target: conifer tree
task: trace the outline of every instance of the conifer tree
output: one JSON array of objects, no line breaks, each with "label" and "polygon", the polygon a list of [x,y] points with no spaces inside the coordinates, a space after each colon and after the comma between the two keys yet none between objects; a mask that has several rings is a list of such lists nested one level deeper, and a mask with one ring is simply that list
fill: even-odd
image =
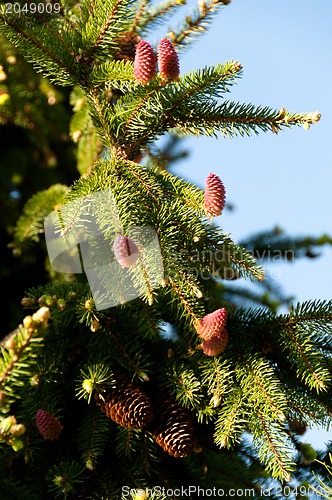
[{"label": "conifer tree", "polygon": [[[140,499],[201,498],[213,491],[239,491],[239,496],[279,498],[289,492],[306,499],[312,482],[318,488],[328,476],[328,451],[320,454],[298,438],[312,425],[331,425],[331,360],[332,302],[314,300],[289,306],[289,313],[277,312],[283,298],[267,286],[259,258],[267,247],[279,250],[286,258],[290,249],[295,257],[330,242],[329,237],[292,239],[276,231],[263,233],[239,244],[214,221],[227,204],[227,187],[215,171],[209,174],[203,189],[169,172],[169,165],[178,158],[174,145],[187,135],[210,136],[210,140],[273,132],[319,123],[319,112],[303,113],[232,101],[226,98],[243,71],[241,62],[231,60],[185,73],[181,72],[181,51],[188,48],[230,1],[204,0],[189,15],[184,1],[174,0],[153,4],[147,0],[51,0],[44,2],[19,2],[0,6],[0,34],[7,78],[0,90],[1,124],[40,130],[29,138],[46,162],[55,162],[50,143],[62,158],[59,178],[50,177],[29,194],[16,218],[10,247],[18,254],[41,252],[47,264],[40,283],[28,285],[21,302],[22,322],[2,340],[0,364],[0,499]],[[176,12],[183,12],[183,24],[162,35],[155,47],[148,36]],[[265,294],[258,297],[246,289],[233,293],[226,281],[235,279],[261,283]],[[45,97],[66,102],[47,117],[38,108],[45,110]],[[20,101],[18,88],[32,100],[26,109]],[[19,68],[24,68],[31,79],[25,82]],[[167,140],[165,149],[157,142],[161,137]],[[21,84],[14,89],[10,83],[16,79]]]}]

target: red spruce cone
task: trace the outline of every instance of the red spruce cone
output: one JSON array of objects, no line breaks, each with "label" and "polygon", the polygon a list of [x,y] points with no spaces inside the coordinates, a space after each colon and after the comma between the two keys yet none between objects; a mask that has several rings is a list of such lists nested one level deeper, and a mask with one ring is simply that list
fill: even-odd
[{"label": "red spruce cone", "polygon": [[149,399],[145,393],[143,392],[128,379],[124,377],[119,377],[115,388],[105,390],[100,394],[95,394],[96,403],[106,415],[109,418],[121,426],[130,429],[141,429],[145,428],[151,423],[153,416],[153,410]]},{"label": "red spruce cone", "polygon": [[147,85],[156,75],[156,56],[154,51],[152,47],[148,41],[141,40],[136,47],[134,62],[134,75],[137,81],[143,85]]},{"label": "red spruce cone", "polygon": [[123,268],[128,267],[134,266],[138,258],[139,251],[137,246],[131,239],[127,237],[122,235],[118,235],[115,239],[114,244],[114,251],[115,257],[118,262]]},{"label": "red spruce cone", "polygon": [[58,419],[57,419],[47,411],[40,409],[36,412],[36,425],[38,430],[45,440],[54,440],[58,439],[63,427]]},{"label": "red spruce cone", "polygon": [[216,174],[210,173],[207,177],[205,182],[204,205],[205,213],[210,217],[216,216],[220,216],[224,208],[225,204],[225,189],[223,184],[220,178]]},{"label": "red spruce cone", "polygon": [[158,403],[158,408],[157,425],[154,431],[154,436],[156,443],[162,447],[168,454],[176,458],[184,458],[194,450],[195,446],[195,434],[194,427],[189,410],[185,409],[171,397],[167,396],[163,398],[160,397]]},{"label": "red spruce cone", "polygon": [[174,80],[178,80],[180,73],[179,59],[177,54],[170,40],[164,38],[159,41],[158,47],[158,66],[159,72],[162,77],[163,81],[166,82]]},{"label": "red spruce cone", "polygon": [[227,312],[225,308],[221,308],[206,315],[198,322],[197,326],[197,330],[200,337],[204,340],[210,340],[216,335],[221,333],[224,328],[226,324],[227,318]]},{"label": "red spruce cone", "polygon": [[220,333],[215,334],[210,340],[203,340],[201,347],[205,355],[210,356],[214,356],[218,355],[225,350],[226,347],[228,342],[228,333],[225,327]]}]

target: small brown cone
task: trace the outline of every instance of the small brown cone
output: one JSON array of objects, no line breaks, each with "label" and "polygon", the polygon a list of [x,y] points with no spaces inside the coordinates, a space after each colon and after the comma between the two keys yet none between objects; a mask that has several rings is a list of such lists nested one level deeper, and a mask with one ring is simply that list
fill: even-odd
[{"label": "small brown cone", "polygon": [[124,376],[118,376],[115,388],[105,390],[98,394],[95,394],[96,403],[106,415],[109,418],[121,426],[130,429],[142,429],[148,427],[152,420],[153,416],[153,410],[149,399],[146,394],[139,389],[136,385]]},{"label": "small brown cone", "polygon": [[154,430],[154,436],[156,443],[160,446],[170,455],[176,458],[184,458],[195,450],[195,434],[194,427],[189,410],[183,407],[173,398],[169,395],[162,395],[165,397],[159,397],[157,403],[158,413],[156,419],[157,424]]},{"label": "small brown cone", "polygon": [[115,40],[118,44],[118,50],[115,54],[115,59],[118,60],[130,61],[134,61],[135,58],[136,48],[141,39],[137,34],[129,32],[122,34],[124,35],[119,38]]}]

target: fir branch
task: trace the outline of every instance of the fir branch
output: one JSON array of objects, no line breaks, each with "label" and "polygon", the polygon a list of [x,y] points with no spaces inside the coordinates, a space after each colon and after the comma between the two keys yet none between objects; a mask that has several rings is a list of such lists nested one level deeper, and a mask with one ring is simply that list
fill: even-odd
[{"label": "fir branch", "polygon": [[174,362],[168,369],[168,382],[166,385],[170,388],[171,392],[182,406],[187,408],[196,409],[203,401],[202,385],[200,381],[192,368],[188,367],[185,363]]},{"label": "fir branch", "polygon": [[80,451],[88,469],[92,470],[95,468],[98,457],[103,453],[109,437],[110,431],[110,426],[109,421],[104,414],[95,408],[91,408],[85,413],[79,422],[78,427],[77,439],[78,447]]},{"label": "fir branch", "polygon": [[146,10],[148,3],[149,5],[150,0],[141,0],[139,5],[137,9],[137,12],[131,26],[129,30],[129,33],[134,33],[137,31],[140,24],[140,21],[143,16],[143,15]]},{"label": "fir branch", "polygon": [[[297,375],[311,388],[315,388],[317,392],[326,390],[328,385],[331,381],[331,376],[328,369],[319,353],[315,348],[314,344],[310,338],[303,329],[299,327],[295,328],[289,326],[283,329],[284,339],[284,344],[291,359],[292,364],[295,362],[297,366]],[[293,346],[288,345],[287,338],[291,340]]]},{"label": "fir branch", "polygon": [[[61,30],[57,20],[53,21],[57,27],[52,26],[53,38],[50,34],[50,22],[47,27],[41,28],[37,26],[30,28],[22,22],[20,16],[17,16],[17,21],[14,22],[11,18],[2,14],[0,9],[0,33],[8,38],[18,49],[23,55],[27,61],[32,63],[35,69],[42,72],[44,76],[49,78],[53,83],[57,83],[63,86],[76,84],[79,80],[77,68],[73,57],[68,58],[68,47],[63,48],[63,34],[68,30],[65,27]],[[74,32],[67,33],[68,39],[68,43],[74,44],[74,39],[70,39]],[[52,51],[48,48],[52,45]],[[57,50],[53,50],[56,46]]]},{"label": "fir branch", "polygon": [[[121,124],[117,122],[117,135],[121,137],[122,143],[131,142],[131,148],[142,147],[146,142],[153,139],[168,129],[179,126],[177,121],[182,119],[186,122],[188,115],[188,108],[201,107],[200,103],[209,101],[214,97],[220,97],[223,93],[228,92],[228,86],[232,85],[241,68],[238,62],[230,61],[222,65],[220,64],[215,67],[208,67],[182,75],[177,81],[164,86],[152,84],[144,89],[144,96],[140,89],[137,96],[139,99],[136,106],[132,95],[131,100],[127,102],[125,96],[118,104],[118,112],[123,114],[125,121]],[[193,115],[194,109],[190,110],[189,117]],[[128,119],[124,114],[127,107]]]},{"label": "fir branch", "polygon": [[116,89],[122,91],[131,91],[136,85],[135,78],[133,72],[133,65],[132,61],[117,60],[113,61],[108,61],[95,66],[90,73],[90,86],[95,87],[105,85],[105,88]]},{"label": "fir branch", "polygon": [[199,319],[191,303],[190,297],[186,297],[186,293],[184,290],[180,290],[183,288],[182,283],[181,285],[176,283],[171,277],[169,281],[174,292],[176,296],[180,301],[180,303],[183,308],[182,315],[181,313],[180,320],[184,313],[185,311],[191,317],[191,321],[194,326]]},{"label": "fir branch", "polygon": [[199,8],[192,11],[190,15],[187,15],[185,21],[176,34],[172,31],[168,34],[174,46],[176,46],[181,52],[185,49],[201,34],[205,33],[212,20],[213,16],[217,14],[219,9],[229,2],[220,0],[213,0],[207,1],[204,0],[199,4]]},{"label": "fir branch", "polygon": [[205,359],[199,362],[199,366],[202,376],[201,381],[204,386],[206,386],[207,391],[212,397],[210,403],[214,408],[218,407],[221,403],[225,395],[229,393],[232,389],[232,383],[234,383],[234,369],[228,360],[224,360],[219,357],[214,357],[211,359]]},{"label": "fir branch", "polygon": [[245,135],[249,136],[254,132],[257,136],[260,131],[265,132],[271,131],[277,133],[284,128],[289,128],[294,126],[317,123],[321,117],[317,112],[300,114],[274,110],[268,107],[255,106],[251,104],[243,104],[230,101],[226,101],[220,105],[210,101],[199,105],[195,104],[189,114],[185,115],[181,108],[174,110],[171,120],[173,126],[177,128],[184,134],[203,135],[217,137],[217,133],[221,133],[223,137],[231,138],[238,135],[244,136]]},{"label": "fir branch", "polygon": [[225,447],[230,447],[235,443],[239,442],[243,433],[246,430],[248,413],[248,409],[245,402],[244,396],[239,388],[235,386],[230,394],[224,400],[220,408],[217,419],[215,424],[214,441],[216,445],[222,448]]},{"label": "fir branch", "polygon": [[284,421],[287,410],[287,401],[283,391],[282,385],[276,376],[276,374],[270,365],[266,360],[251,356],[246,356],[246,359],[239,364],[236,369],[236,373],[238,381],[247,400],[248,406],[252,408],[254,412],[258,409],[257,411],[270,416],[280,421]]},{"label": "fir branch", "polygon": [[262,413],[258,410],[259,428],[255,428],[253,434],[253,443],[258,452],[258,457],[265,465],[267,471],[271,473],[274,478],[278,478],[282,481],[291,481],[291,474],[294,470],[295,464],[293,461],[293,449],[286,433],[281,430],[280,426],[274,422],[268,421],[264,417]]},{"label": "fir branch", "polygon": [[[26,377],[31,376],[33,365],[37,363],[36,358],[39,354],[38,349],[42,346],[43,338],[38,335],[41,328],[40,327],[36,328],[36,327],[27,328],[20,324],[19,326],[6,341],[4,346],[1,346],[0,373],[0,385],[4,384],[5,390],[7,384],[22,386],[21,376]],[[29,364],[25,363],[29,358]]]},{"label": "fir branch", "polygon": [[[166,0],[159,3],[157,6],[145,9],[145,12],[141,15],[139,20],[137,24],[137,30],[142,36],[149,33],[152,30],[156,28],[156,26],[160,25],[166,22],[169,17],[174,14],[176,9],[185,4],[185,0]],[[143,4],[145,0],[142,0]]]},{"label": "fir branch", "polygon": [[137,0],[97,0],[90,5],[89,16],[83,29],[83,43],[89,48],[84,57],[87,65],[90,65],[97,56],[104,57],[104,50],[111,51],[116,47],[115,39],[122,33],[128,31],[130,28],[132,16],[134,15],[134,9],[130,9],[131,5],[135,4]]},{"label": "fir branch", "polygon": [[49,188],[39,192],[34,195],[26,202],[21,215],[16,224],[14,231],[13,243],[10,245],[17,248],[24,247],[30,242],[40,242],[40,236],[44,231],[44,221],[46,216],[56,208],[56,206],[61,204],[65,196],[68,192],[69,188],[61,184],[54,184]]}]

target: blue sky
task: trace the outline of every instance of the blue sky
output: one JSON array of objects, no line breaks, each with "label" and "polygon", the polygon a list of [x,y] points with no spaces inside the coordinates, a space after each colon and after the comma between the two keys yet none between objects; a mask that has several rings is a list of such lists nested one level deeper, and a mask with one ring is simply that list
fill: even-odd
[{"label": "blue sky", "polygon": [[[247,138],[242,137],[230,139],[193,138],[186,141],[190,157],[177,165],[173,172],[203,187],[205,179],[209,172],[217,173],[224,182],[228,201],[236,206],[233,212],[226,211],[215,221],[237,241],[257,232],[279,226],[288,234],[296,236],[318,236],[324,233],[332,234],[332,170],[331,159],[332,107],[331,100],[332,78],[331,56],[332,50],[332,2],[328,0],[313,2],[309,0],[281,0],[277,2],[264,0],[234,0],[227,6],[223,7],[215,17],[209,30],[180,56],[181,73],[230,60],[239,60],[243,66],[243,75],[227,97],[237,101],[269,106],[278,109],[282,107],[295,112],[320,111],[322,119],[307,131],[300,127],[286,129],[278,134],[265,133]],[[332,299],[332,248],[325,247],[318,259],[301,259],[295,263],[275,264],[277,278],[286,293],[295,297],[295,302],[314,299]],[[309,431],[303,438],[319,446],[332,436],[325,432]],[[189,9],[197,3],[188,0],[187,5]],[[166,28],[174,26],[171,19]]]}]

